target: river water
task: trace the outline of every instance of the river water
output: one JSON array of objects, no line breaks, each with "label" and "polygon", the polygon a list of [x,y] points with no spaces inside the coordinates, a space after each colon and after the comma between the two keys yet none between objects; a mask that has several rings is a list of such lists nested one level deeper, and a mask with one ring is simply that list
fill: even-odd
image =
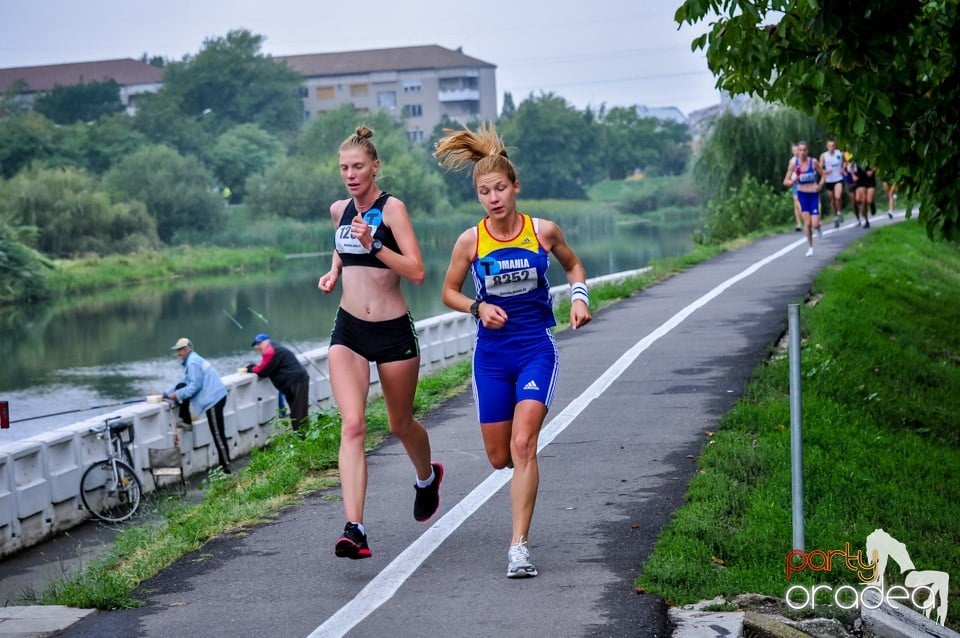
[{"label": "river water", "polygon": [[[338,305],[340,290],[325,296],[315,288],[319,276],[329,268],[330,255],[290,259],[281,271],[184,281],[112,291],[100,297],[64,305],[34,306],[0,309],[0,357],[0,400],[9,401],[11,428],[0,430],[0,445],[113,410],[127,402],[142,400],[145,394],[163,391],[180,379],[182,369],[170,347],[181,335],[191,338],[197,351],[213,363],[223,376],[240,366],[260,359],[249,343],[259,331],[304,352],[326,343]],[[656,258],[679,255],[691,250],[694,221],[664,227],[624,222],[606,216],[595,216],[588,222],[560,221],[567,239],[584,264],[588,278],[643,267]],[[417,321],[449,311],[440,301],[440,291],[453,243],[461,229],[425,228],[417,226],[426,268],[426,281],[419,287],[403,283],[413,316]],[[561,269],[553,262],[548,279],[557,286],[566,283]],[[465,294],[472,295],[471,283],[465,284]]]}]

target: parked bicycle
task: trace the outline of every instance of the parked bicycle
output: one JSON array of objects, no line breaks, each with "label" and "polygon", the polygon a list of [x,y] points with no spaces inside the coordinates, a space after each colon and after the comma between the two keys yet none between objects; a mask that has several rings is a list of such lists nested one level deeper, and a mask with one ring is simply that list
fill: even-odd
[{"label": "parked bicycle", "polygon": [[143,491],[142,484],[133,466],[132,455],[129,447],[133,440],[133,424],[131,420],[117,421],[122,417],[117,416],[105,418],[103,424],[89,429],[100,439],[105,441],[107,459],[96,462],[87,468],[82,476],[80,486],[80,496],[83,506],[96,518],[107,523],[117,523],[129,519],[138,509]]}]

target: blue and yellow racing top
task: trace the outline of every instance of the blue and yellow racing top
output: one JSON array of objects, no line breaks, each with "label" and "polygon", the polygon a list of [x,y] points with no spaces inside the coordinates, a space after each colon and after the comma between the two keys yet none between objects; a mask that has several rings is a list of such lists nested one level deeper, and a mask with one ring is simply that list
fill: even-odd
[{"label": "blue and yellow racing top", "polygon": [[546,275],[549,264],[549,254],[540,244],[537,233],[539,220],[521,213],[523,224],[518,234],[511,239],[502,241],[495,238],[488,231],[486,218],[477,225],[477,249],[471,268],[478,300],[502,307],[509,318],[502,328],[494,330],[484,328],[479,320],[478,336],[507,336],[523,333],[540,333],[556,324],[553,312],[549,286]]}]

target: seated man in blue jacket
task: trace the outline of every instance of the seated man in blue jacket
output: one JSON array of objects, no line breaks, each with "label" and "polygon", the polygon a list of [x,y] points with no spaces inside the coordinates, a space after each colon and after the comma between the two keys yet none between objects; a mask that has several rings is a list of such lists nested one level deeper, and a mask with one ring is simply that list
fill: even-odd
[{"label": "seated man in blue jacket", "polygon": [[[220,464],[226,474],[231,474],[229,449],[225,433],[224,410],[227,394],[227,390],[217,372],[210,363],[193,350],[193,343],[183,336],[170,348],[175,351],[184,368],[184,379],[164,393],[167,398],[181,404],[181,418],[190,416],[190,400],[200,413],[205,413],[217,451]],[[193,419],[185,418],[188,423]]]},{"label": "seated man in blue jacket", "polygon": [[282,345],[272,343],[268,334],[260,333],[254,339],[250,345],[259,351],[262,357],[259,364],[249,364],[246,371],[257,374],[261,378],[269,377],[274,386],[282,393],[290,407],[292,429],[296,431],[306,422],[309,410],[309,375],[294,353]]}]

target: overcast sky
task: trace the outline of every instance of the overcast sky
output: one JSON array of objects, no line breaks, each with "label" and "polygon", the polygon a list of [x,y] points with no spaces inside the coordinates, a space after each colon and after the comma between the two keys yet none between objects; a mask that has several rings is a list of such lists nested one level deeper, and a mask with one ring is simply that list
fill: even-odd
[{"label": "overcast sky", "polygon": [[499,104],[505,91],[511,92],[517,104],[532,93],[553,92],[580,109],[590,106],[675,106],[685,113],[717,103],[719,98],[702,52],[690,52],[690,41],[706,29],[706,25],[678,28],[672,17],[681,0],[489,0],[466,2],[459,0],[360,0],[336,2],[299,0],[162,0],[151,2],[107,0],[0,0],[0,68],[159,55],[175,60],[199,52],[205,39],[224,36],[230,30],[244,28],[265,37],[263,53],[285,55],[437,44],[495,64]]}]

